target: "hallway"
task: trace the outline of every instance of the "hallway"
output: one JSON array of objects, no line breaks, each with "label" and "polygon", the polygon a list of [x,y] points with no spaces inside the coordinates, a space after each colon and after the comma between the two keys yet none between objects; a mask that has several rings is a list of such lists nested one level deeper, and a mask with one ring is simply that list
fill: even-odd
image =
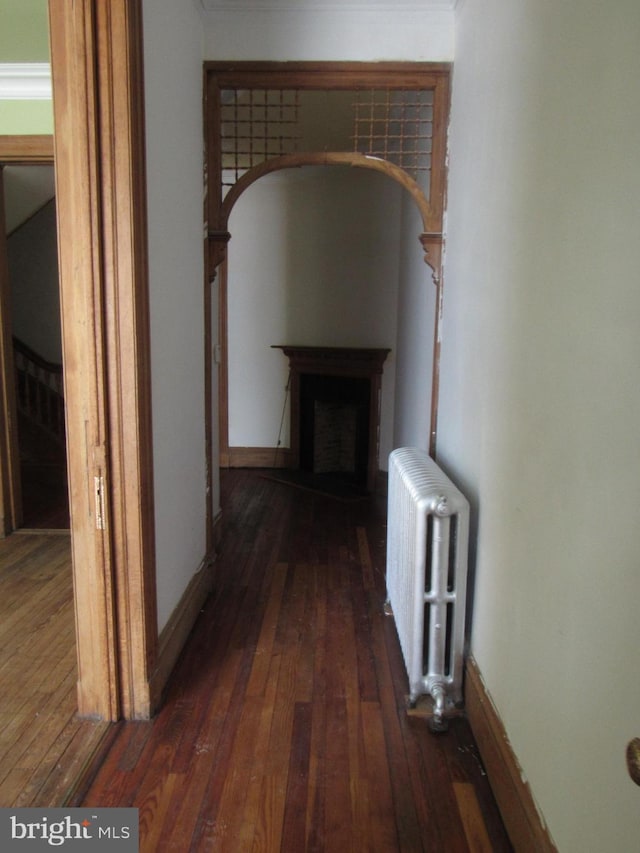
[{"label": "hallway", "polygon": [[511,850],[465,719],[455,719],[446,735],[432,736],[420,711],[408,715],[405,708],[405,675],[392,620],[384,616],[384,499],[341,501],[275,482],[255,470],[222,471],[225,532],[216,568],[216,584],[172,678],[165,702],[155,721],[121,723],[113,747],[79,805],[139,807],[141,851],[333,851],[507,851]]}]

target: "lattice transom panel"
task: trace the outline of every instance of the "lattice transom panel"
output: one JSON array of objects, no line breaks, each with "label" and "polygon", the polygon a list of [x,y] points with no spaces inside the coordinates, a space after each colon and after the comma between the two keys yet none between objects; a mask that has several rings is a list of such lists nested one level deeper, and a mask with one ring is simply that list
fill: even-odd
[{"label": "lattice transom panel", "polygon": [[223,185],[230,186],[248,169],[268,159],[297,151],[300,136],[299,123],[299,94],[297,90],[228,89],[221,92],[221,143],[223,174]]},{"label": "lattice transom panel", "polygon": [[405,170],[417,181],[419,174],[430,171],[433,129],[433,92],[428,90],[416,91],[392,90],[380,91],[367,90],[357,92],[354,107],[354,151],[386,159]]},{"label": "lattice transom panel", "polygon": [[249,88],[226,88],[221,91],[220,108],[220,143],[223,192],[234,184],[243,173],[268,159],[298,152],[355,152],[386,160],[403,169],[418,183],[428,197],[429,193],[433,129],[433,91],[428,89],[415,90],[391,89],[315,90]]}]

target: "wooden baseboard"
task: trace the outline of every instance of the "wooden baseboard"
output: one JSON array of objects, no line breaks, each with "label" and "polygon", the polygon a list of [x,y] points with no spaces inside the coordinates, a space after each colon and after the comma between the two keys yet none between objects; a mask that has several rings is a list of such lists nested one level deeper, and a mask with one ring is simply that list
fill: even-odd
[{"label": "wooden baseboard", "polygon": [[480,671],[473,657],[467,660],[465,675],[465,703],[467,715],[497,803],[505,826],[516,853],[558,853],[546,827],[508,739],[505,729],[483,681]]},{"label": "wooden baseboard", "polygon": [[227,467],[236,468],[286,468],[291,467],[292,459],[292,451],[288,448],[248,447],[231,447],[228,451],[228,455],[227,459],[228,463]]},{"label": "wooden baseboard", "polygon": [[150,689],[152,710],[158,709],[167,682],[201,609],[213,586],[213,557],[207,557],[192,578],[181,599],[159,637],[157,662],[151,680]]}]

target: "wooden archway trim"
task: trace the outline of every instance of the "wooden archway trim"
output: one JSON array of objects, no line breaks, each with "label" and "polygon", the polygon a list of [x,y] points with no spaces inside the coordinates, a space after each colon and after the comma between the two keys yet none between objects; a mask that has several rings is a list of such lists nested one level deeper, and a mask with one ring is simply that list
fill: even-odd
[{"label": "wooden archway trim", "polygon": [[[242,193],[259,178],[278,170],[307,166],[331,165],[366,168],[385,174],[400,184],[413,197],[421,217],[423,233],[418,234],[436,291],[436,305],[433,344],[431,419],[428,443],[431,455],[435,456],[438,406],[441,324],[443,297],[442,271],[443,227],[446,175],[446,132],[449,110],[449,66],[426,63],[413,64],[397,63],[215,63],[207,62],[205,66],[205,128],[207,171],[209,190],[205,207],[205,218],[208,223],[205,257],[206,277],[211,283],[220,268],[219,313],[219,333],[221,360],[219,396],[220,436],[220,464],[228,464],[229,456],[227,424],[228,412],[227,384],[226,271],[227,244],[231,236],[228,227],[231,211]],[[222,199],[222,153],[220,147],[219,105],[221,88],[280,88],[340,89],[372,85],[388,86],[391,79],[396,85],[434,88],[433,133],[429,198],[405,170],[384,159],[355,152],[301,152],[272,158],[253,167],[240,177]]]},{"label": "wooden archway trim", "polygon": [[434,284],[440,289],[443,239],[439,212],[433,208],[421,187],[405,170],[386,160],[354,152],[306,152],[271,158],[253,167],[243,174],[229,190],[220,207],[221,229],[208,232],[209,246],[209,268],[211,281],[215,276],[217,268],[226,257],[226,247],[231,235],[228,230],[230,214],[241,195],[260,178],[277,171],[308,166],[338,166],[364,168],[384,174],[402,186],[414,199],[422,220],[423,232],[419,236],[424,252],[424,261],[430,267]]},{"label": "wooden archway trim", "polygon": [[230,189],[222,202],[221,211],[222,228],[227,229],[230,214],[235,204],[244,191],[261,177],[279,170],[309,166],[335,166],[358,167],[376,171],[386,175],[401,185],[413,198],[421,215],[424,232],[431,232],[438,229],[439,217],[432,207],[424,192],[413,178],[403,169],[387,160],[355,152],[302,152],[268,159],[250,169],[241,176]]},{"label": "wooden archway trim", "polygon": [[[386,175],[401,185],[414,199],[422,220],[423,230],[419,237],[424,253],[424,261],[431,270],[433,283],[436,288],[436,304],[433,352],[430,429],[428,442],[430,455],[435,457],[436,448],[440,363],[440,324],[442,309],[442,259],[443,237],[439,212],[434,210],[424,192],[406,171],[386,160],[358,153],[338,152],[309,152],[281,156],[264,161],[243,174],[229,190],[220,207],[221,229],[208,232],[209,254],[209,279],[213,280],[220,266],[226,258],[227,245],[231,236],[228,230],[230,214],[241,195],[260,178],[277,171],[308,166],[340,166],[366,168]],[[228,462],[228,448],[224,439],[227,434],[228,400],[225,393],[220,408],[221,421],[222,453]],[[222,336],[222,348],[226,365],[226,324]],[[226,314],[226,303],[219,313]]]},{"label": "wooden archway trim", "polygon": [[277,171],[308,166],[338,166],[363,168],[376,171],[386,175],[399,184],[410,194],[416,204],[422,220],[423,232],[419,236],[424,252],[424,261],[431,268],[434,285],[440,289],[443,238],[439,213],[430,203],[424,192],[414,179],[403,169],[387,160],[355,152],[308,152],[280,156],[266,160],[245,172],[229,190],[220,207],[221,229],[209,232],[209,267],[211,280],[215,275],[218,267],[226,257],[226,247],[231,235],[228,230],[229,218],[234,206],[244,192],[259,179]]}]

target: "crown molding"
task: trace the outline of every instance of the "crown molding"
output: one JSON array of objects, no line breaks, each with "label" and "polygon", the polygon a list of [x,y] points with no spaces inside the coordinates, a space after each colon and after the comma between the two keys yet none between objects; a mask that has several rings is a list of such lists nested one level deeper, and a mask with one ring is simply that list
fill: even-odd
[{"label": "crown molding", "polygon": [[199,0],[202,8],[206,13],[222,11],[254,12],[261,11],[350,12],[378,12],[391,13],[406,12],[421,13],[454,11],[459,0]]},{"label": "crown molding", "polygon": [[0,63],[0,100],[50,100],[52,96],[51,69],[49,63],[33,62],[35,63]]}]

